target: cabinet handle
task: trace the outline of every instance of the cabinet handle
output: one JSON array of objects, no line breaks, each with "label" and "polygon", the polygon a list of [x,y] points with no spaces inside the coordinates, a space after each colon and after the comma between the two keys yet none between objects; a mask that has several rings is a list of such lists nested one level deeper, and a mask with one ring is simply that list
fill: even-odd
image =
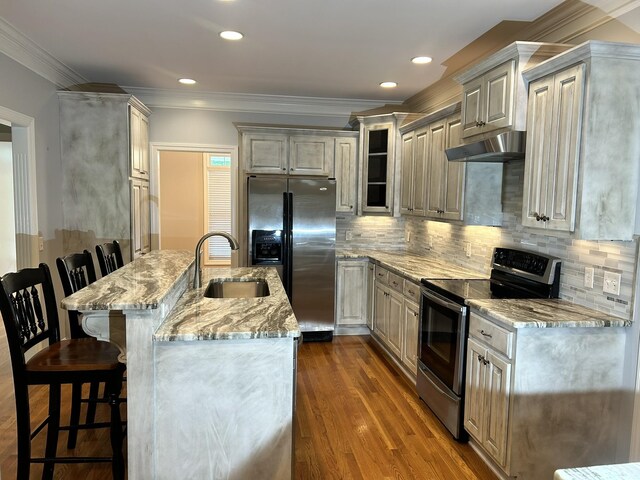
[{"label": "cabinet handle", "polygon": [[492,335],[491,334],[484,331],[485,330],[480,330],[481,335],[482,335],[488,338],[492,338]]},{"label": "cabinet handle", "polygon": [[414,317],[418,317],[418,312],[413,312]]},{"label": "cabinet handle", "polygon": [[481,127],[486,125],[486,122],[482,121],[476,121],[476,125],[477,127]]},{"label": "cabinet handle", "polygon": [[415,296],[415,292],[411,290],[408,290],[408,293],[413,296],[414,294]]},{"label": "cabinet handle", "polygon": [[351,206],[348,208],[353,209],[353,205],[349,205]]},{"label": "cabinet handle", "polygon": [[483,356],[479,354],[477,356],[478,361],[481,362],[484,360]]},{"label": "cabinet handle", "polygon": [[485,359],[484,358],[482,362],[485,366],[489,364],[491,363],[487,360]]},{"label": "cabinet handle", "polygon": [[392,285],[394,286],[398,286],[398,283],[394,281],[392,281]]},{"label": "cabinet handle", "polygon": [[286,168],[282,168],[283,171],[286,171]]}]

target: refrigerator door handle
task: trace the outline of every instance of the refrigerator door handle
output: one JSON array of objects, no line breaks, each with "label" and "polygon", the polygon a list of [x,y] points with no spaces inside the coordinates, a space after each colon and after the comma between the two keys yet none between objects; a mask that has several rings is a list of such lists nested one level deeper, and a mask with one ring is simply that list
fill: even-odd
[{"label": "refrigerator door handle", "polygon": [[286,207],[285,209],[287,218],[285,225],[287,241],[287,247],[285,251],[286,259],[286,266],[284,269],[286,279],[288,287],[286,289],[290,302],[293,297],[293,218],[294,214],[293,209],[293,192],[286,192]]},{"label": "refrigerator door handle", "polygon": [[283,285],[286,293],[290,301],[288,272],[289,270],[289,254],[288,254],[290,247],[288,231],[289,231],[289,208],[288,193],[286,190],[283,194],[283,217],[282,224],[283,228],[282,241],[283,245],[282,266],[283,264],[282,277]]}]

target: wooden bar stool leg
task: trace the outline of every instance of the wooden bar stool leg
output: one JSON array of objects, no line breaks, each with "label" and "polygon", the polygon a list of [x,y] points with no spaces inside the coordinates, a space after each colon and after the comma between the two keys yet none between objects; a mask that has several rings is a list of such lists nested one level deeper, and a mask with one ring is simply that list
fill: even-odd
[{"label": "wooden bar stool leg", "polygon": [[[87,408],[86,423],[90,424],[95,422],[96,406],[96,402],[89,402]],[[90,385],[90,389],[89,398],[97,400],[99,393],[99,382],[92,382]]]},{"label": "wooden bar stool leg", "polygon": [[[56,457],[58,439],[60,416],[61,387],[60,384],[51,384],[49,391],[49,420],[47,426],[47,435],[45,453],[46,459],[52,459]],[[50,461],[44,464],[42,480],[52,480],[55,463]]]},{"label": "wooden bar stool leg", "polygon": [[112,451],[112,476],[114,480],[124,480],[125,469],[124,458],[122,450],[123,442],[123,434],[120,410],[120,402],[118,398],[122,387],[122,382],[117,382],[108,382],[105,386],[109,392],[109,402],[111,413],[110,436]]},{"label": "wooden bar stool leg", "polygon": [[30,411],[28,391],[28,386],[23,384],[15,388],[16,398],[16,412],[17,416],[16,420],[17,424],[17,452],[18,456],[17,467],[17,480],[29,480],[30,472],[31,445],[30,432],[31,427],[30,422]]},{"label": "wooden bar stool leg", "polygon": [[71,408],[69,424],[70,428],[68,432],[68,437],[67,448],[71,449],[75,448],[77,439],[78,429],[74,427],[78,426],[80,418],[81,396],[82,392],[82,384],[74,383],[72,386]]}]

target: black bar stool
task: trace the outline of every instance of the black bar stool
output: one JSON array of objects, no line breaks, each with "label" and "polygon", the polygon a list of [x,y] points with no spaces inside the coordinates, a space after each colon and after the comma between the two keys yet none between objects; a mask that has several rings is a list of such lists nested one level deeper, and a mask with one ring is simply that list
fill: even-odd
[{"label": "black bar stool", "polygon": [[[91,253],[86,249],[81,253],[76,253],[57,258],[56,263],[65,296],[70,295],[96,281],[95,270]],[[70,421],[70,427],[79,425],[81,403],[87,403],[86,424],[91,424],[95,422],[96,402],[91,400],[98,398],[100,383],[91,381],[89,398],[82,398],[82,384],[72,384],[72,401]],[[68,313],[71,338],[91,338],[82,329],[78,312],[69,310]],[[75,448],[77,439],[77,429],[69,429],[67,448]]]},{"label": "black bar stool", "polygon": [[[0,309],[5,327],[12,367],[16,406],[18,446],[17,480],[29,480],[30,463],[44,463],[43,479],[49,480],[53,478],[54,464],[59,463],[100,462],[111,461],[113,478],[119,480],[124,478],[124,459],[122,451],[123,429],[119,408],[119,399],[125,366],[118,361],[119,349],[110,343],[86,339],[60,340],[57,304],[48,266],[42,262],[38,268],[27,268],[14,273],[9,273],[0,278]],[[110,427],[111,457],[56,457],[59,430],[69,430],[68,426],[60,426],[60,406],[61,384],[89,383],[94,381],[105,382],[111,413],[110,423],[93,425]],[[29,389],[30,385],[49,385],[49,416],[32,432],[30,421]],[[47,425],[47,437],[44,457],[32,457],[31,440]],[[27,361],[26,356],[32,349],[35,354]],[[35,347],[45,345],[40,351]]]},{"label": "black bar stool", "polygon": [[100,244],[95,247],[99,266],[103,277],[123,266],[124,264],[119,242],[115,240],[113,242],[109,243]]}]

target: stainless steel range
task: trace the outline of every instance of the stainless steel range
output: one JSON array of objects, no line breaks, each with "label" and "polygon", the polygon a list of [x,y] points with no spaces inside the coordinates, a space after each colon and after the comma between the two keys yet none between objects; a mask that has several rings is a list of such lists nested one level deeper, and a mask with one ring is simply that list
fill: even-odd
[{"label": "stainless steel range", "polygon": [[466,441],[468,437],[463,428],[463,421],[466,347],[469,315],[466,301],[472,299],[507,298],[558,298],[561,262],[558,258],[534,252],[504,248],[494,248],[490,279],[423,279],[420,312],[419,368],[417,378],[417,388],[419,395],[444,424],[457,440]]}]

